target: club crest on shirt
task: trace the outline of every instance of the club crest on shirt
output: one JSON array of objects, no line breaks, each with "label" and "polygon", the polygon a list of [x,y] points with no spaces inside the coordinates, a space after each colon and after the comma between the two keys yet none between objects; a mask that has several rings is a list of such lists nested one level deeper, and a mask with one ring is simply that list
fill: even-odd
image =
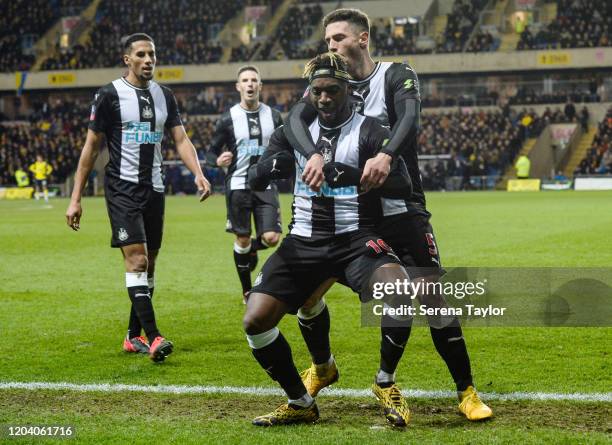
[{"label": "club crest on shirt", "polygon": [[149,119],[153,118],[153,112],[150,106],[145,106],[142,111],[142,117],[145,119]]},{"label": "club crest on shirt", "polygon": [[260,135],[261,132],[257,126],[255,126],[250,128],[250,135],[255,137]]},{"label": "club crest on shirt", "polygon": [[117,236],[120,241],[124,241],[128,239],[129,236],[127,231],[123,228],[119,228]]}]

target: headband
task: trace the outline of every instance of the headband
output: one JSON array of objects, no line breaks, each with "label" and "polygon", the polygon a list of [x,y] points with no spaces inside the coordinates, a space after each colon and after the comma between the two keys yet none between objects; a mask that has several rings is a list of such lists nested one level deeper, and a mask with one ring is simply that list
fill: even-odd
[{"label": "headband", "polygon": [[309,83],[313,81],[314,79],[318,78],[327,77],[331,77],[342,81],[347,82],[351,79],[351,76],[345,71],[332,68],[319,68],[312,73],[309,78]]}]

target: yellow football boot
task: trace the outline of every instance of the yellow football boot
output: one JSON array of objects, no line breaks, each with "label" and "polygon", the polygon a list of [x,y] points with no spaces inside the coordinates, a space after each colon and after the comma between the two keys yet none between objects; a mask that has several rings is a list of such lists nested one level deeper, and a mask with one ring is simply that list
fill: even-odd
[{"label": "yellow football boot", "polygon": [[491,418],[493,415],[492,409],[482,402],[473,386],[469,386],[466,390],[461,393],[460,397],[461,401],[459,405],[459,410],[466,416],[468,420],[477,421]]},{"label": "yellow football boot", "polygon": [[410,419],[410,411],[406,401],[402,395],[399,388],[395,383],[388,387],[384,388],[380,387],[376,382],[372,386],[372,390],[374,394],[383,408],[385,416],[388,422],[394,426],[399,427],[403,427],[407,425]]},{"label": "yellow football boot", "polygon": [[317,396],[320,390],[338,381],[339,377],[339,373],[334,359],[331,365],[315,365],[313,362],[310,367],[299,374],[309,394],[313,397]]},{"label": "yellow football boot", "polygon": [[319,418],[319,411],[316,402],[313,402],[310,407],[304,408],[295,405],[285,404],[282,405],[272,412],[255,418],[252,422],[253,425],[260,426],[270,426],[285,425],[303,423],[315,423]]}]

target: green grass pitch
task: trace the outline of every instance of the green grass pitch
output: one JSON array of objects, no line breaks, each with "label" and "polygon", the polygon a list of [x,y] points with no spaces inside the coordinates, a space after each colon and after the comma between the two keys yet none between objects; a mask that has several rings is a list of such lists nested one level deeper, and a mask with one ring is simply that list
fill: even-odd
[{"label": "green grass pitch", "polygon": [[[225,215],[224,198],[217,195],[200,205],[194,197],[168,197],[164,240],[157,267],[155,305],[160,330],[176,344],[175,353],[162,365],[153,365],[146,357],[122,354],[121,347],[129,310],[120,251],[109,248],[110,231],[103,198],[85,198],[81,232],[75,234],[65,225],[66,200],[52,200],[48,207],[42,202],[0,201],[0,335],[2,339],[0,382],[119,383],[149,385],[187,385],[274,386],[252,357],[240,326],[244,309],[232,257],[232,236],[224,232]],[[414,419],[404,432],[387,428],[373,398],[318,397],[322,420],[316,425],[259,430],[249,424],[252,417],[272,410],[284,400],[281,396],[227,395],[176,395],[141,393],[86,393],[52,390],[0,390],[0,443],[24,443],[6,436],[6,424],[70,424],[76,427],[76,441],[84,443],[396,443],[573,443],[578,442],[611,443],[612,405],[606,402],[491,401],[496,417],[487,423],[473,424],[458,415],[454,399],[409,399]],[[612,258],[612,192],[509,193],[428,193],[433,225],[445,266],[570,267],[611,267]],[[467,328],[465,332],[476,384],[481,392],[601,393],[612,390],[611,328]],[[358,297],[336,284],[327,297],[332,319],[331,341],[341,373],[337,388],[368,388],[378,365],[379,334],[377,328],[361,328]],[[407,389],[452,390],[452,382],[430,339],[428,328],[415,328],[397,373],[400,386]],[[307,367],[310,361],[293,317],[286,317],[280,327],[291,344],[298,369]],[[284,229],[289,219],[290,196],[283,196]]]}]

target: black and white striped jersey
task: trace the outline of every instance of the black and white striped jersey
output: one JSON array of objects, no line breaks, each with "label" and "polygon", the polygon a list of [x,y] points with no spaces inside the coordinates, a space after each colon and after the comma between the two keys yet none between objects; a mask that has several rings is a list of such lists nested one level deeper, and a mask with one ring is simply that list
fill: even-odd
[{"label": "black and white striped jersey", "polygon": [[89,129],[106,135],[110,158],[106,168],[107,176],[151,187],[158,192],[164,192],[164,186],[161,169],[162,161],[161,144],[165,128],[171,128],[182,125],[176,100],[171,90],[150,80],[148,88],[138,88],[122,77],[102,87],[95,96],[91,109]]},{"label": "black and white striped jersey", "polygon": [[216,125],[215,132],[211,141],[211,149],[218,157],[223,151],[228,150],[232,152],[233,158],[227,173],[227,186],[229,190],[239,190],[248,189],[247,172],[249,167],[256,163],[268,145],[271,136],[275,129],[282,125],[282,118],[279,112],[265,104],[261,103],[257,111],[247,111],[239,104],[235,105],[221,116]]},{"label": "black and white striped jersey", "polygon": [[[294,150],[296,161],[296,170],[294,192],[294,201],[292,207],[292,220],[289,226],[291,234],[316,239],[328,238],[360,229],[373,228],[379,223],[382,212],[380,197],[373,193],[359,194],[357,186],[351,186],[332,189],[325,182],[319,193],[313,192],[301,179],[307,160],[298,152]],[[353,112],[348,120],[337,127],[329,128],[322,125],[317,118],[309,127],[310,135],[323,155],[325,162],[337,161],[358,168],[363,168],[367,159],[373,157],[383,146],[389,135],[388,130],[384,128],[374,119],[363,116]],[[282,131],[274,133],[284,140],[283,143],[288,143]]]},{"label": "black and white striped jersey", "polygon": [[[398,118],[396,111],[395,102],[399,100],[410,99],[420,100],[418,77],[413,69],[408,64],[391,62],[377,62],[373,71],[367,78],[357,81],[351,79],[352,95],[355,110],[363,115],[375,118],[383,125],[393,129],[397,122]],[[383,208],[385,216],[397,214],[417,209],[425,210],[425,200],[418,163],[417,150],[417,137],[415,133],[411,138],[405,141],[401,155],[405,160],[413,185],[413,192],[410,201],[383,199]]]}]

